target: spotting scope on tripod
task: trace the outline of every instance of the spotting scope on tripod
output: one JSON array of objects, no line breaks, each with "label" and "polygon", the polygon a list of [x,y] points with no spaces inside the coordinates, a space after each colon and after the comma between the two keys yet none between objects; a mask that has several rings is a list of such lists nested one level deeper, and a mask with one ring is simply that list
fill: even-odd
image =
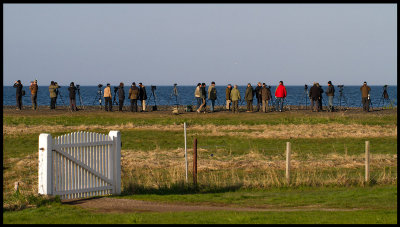
[{"label": "spotting scope on tripod", "polygon": [[343,93],[343,91],[344,85],[337,85],[337,86],[339,89],[339,98],[338,96],[339,102],[339,109],[342,109],[342,100],[344,104],[346,104],[347,107],[348,105],[348,104],[346,100],[346,98]]},{"label": "spotting scope on tripod", "polygon": [[103,93],[102,89],[101,89],[103,85],[101,83],[100,85],[99,83],[98,88],[97,94],[93,102],[93,106],[96,102],[97,100],[99,104],[100,106],[100,110],[102,107],[102,99]]}]

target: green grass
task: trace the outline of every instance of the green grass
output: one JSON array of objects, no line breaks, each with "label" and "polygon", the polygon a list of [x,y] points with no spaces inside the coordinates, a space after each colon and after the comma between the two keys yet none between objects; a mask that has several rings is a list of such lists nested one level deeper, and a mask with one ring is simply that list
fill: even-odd
[{"label": "green grass", "polygon": [[251,224],[264,223],[275,223],[286,224],[295,223],[299,224],[304,223],[311,223],[315,224],[324,223],[349,224],[397,224],[397,211],[354,211],[350,212],[346,211],[307,211],[285,212],[245,212],[223,211],[212,211],[190,212],[142,213],[111,214],[93,213],[86,210],[65,206],[54,206],[46,208],[30,209],[14,212],[7,212],[3,213],[3,223],[6,224],[207,224],[215,223],[218,224],[242,224],[247,223]]},{"label": "green grass", "polygon": [[326,113],[307,115],[301,112],[292,112],[263,114],[257,113],[236,115],[224,112],[204,115],[197,115],[192,113],[188,114],[174,115],[166,113],[138,113],[134,114],[130,113],[120,113],[116,112],[110,113],[99,112],[91,113],[79,112],[74,114],[66,113],[55,113],[52,115],[25,115],[21,116],[13,114],[3,114],[3,124],[8,125],[61,125],[66,126],[89,125],[121,125],[129,123],[136,125],[181,125],[185,122],[189,125],[203,125],[207,124],[220,125],[258,125],[262,124],[266,125],[289,124],[326,124],[330,123],[349,124],[374,125],[390,125],[397,124],[397,114],[386,115],[354,114],[345,115],[340,113]]},{"label": "green grass", "polygon": [[178,195],[145,195],[123,196],[119,198],[126,198],[170,202],[182,202],[194,204],[227,204],[239,206],[252,206],[273,205],[277,207],[295,207],[311,205],[318,205],[329,208],[359,208],[363,210],[331,211],[286,211],[278,212],[274,211],[262,212],[209,211],[193,212],[170,212],[160,213],[154,212],[132,213],[98,213],[64,204],[51,203],[50,205],[26,209],[21,211],[3,212],[3,223],[8,224],[26,223],[33,224],[48,223],[52,224],[61,223],[67,224],[90,223],[192,223],[313,223],[352,223],[397,223],[397,186],[380,186],[378,187],[352,188],[297,188],[275,189],[256,191],[241,191],[221,193],[213,193]]},{"label": "green grass", "polygon": [[[372,154],[397,154],[397,137],[365,138],[321,138],[317,139],[313,138],[279,139],[269,138],[245,138],[237,136],[208,136],[207,133],[201,134],[195,131],[188,131],[188,149],[193,149],[193,141],[195,137],[198,139],[198,148],[207,150],[199,152],[199,158],[209,156],[212,152],[215,157],[218,155],[224,155],[228,152],[232,155],[242,155],[247,153],[251,150],[259,152],[265,155],[282,155],[283,158],[286,147],[286,142],[292,142],[292,152],[297,154],[299,159],[305,159],[309,153],[315,156],[331,153],[345,154],[345,147],[347,147],[347,155],[358,155],[365,152],[365,141],[369,139]],[[184,147],[183,133],[179,131],[136,130],[121,130],[122,146],[122,150],[143,150],[145,151],[158,149],[167,150],[171,150]],[[9,135],[3,135],[3,157],[22,157],[38,151],[38,143],[39,133],[31,133],[33,134]],[[53,137],[69,133],[69,131],[52,133]],[[108,134],[108,131],[96,129],[90,131]]]},{"label": "green grass", "polygon": [[348,187],[287,187],[281,188],[255,189],[240,189],[236,191],[232,191],[216,193],[168,194],[141,194],[121,196],[116,198],[125,198],[141,200],[171,202],[181,202],[195,204],[218,204],[261,207],[267,204],[276,207],[293,207],[313,205],[318,205],[327,208],[346,208],[381,209],[397,209],[397,185],[386,185],[384,186]]}]

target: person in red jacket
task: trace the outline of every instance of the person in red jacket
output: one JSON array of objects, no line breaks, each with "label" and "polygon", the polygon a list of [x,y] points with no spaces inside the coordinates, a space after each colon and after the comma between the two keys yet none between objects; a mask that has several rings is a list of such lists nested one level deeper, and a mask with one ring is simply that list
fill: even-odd
[{"label": "person in red jacket", "polygon": [[[285,86],[283,85],[283,81],[280,81],[278,86],[275,91],[276,105],[276,110],[280,112],[282,112],[283,106],[283,101],[286,96],[287,96],[287,92]],[[279,107],[280,105],[280,109]]]}]

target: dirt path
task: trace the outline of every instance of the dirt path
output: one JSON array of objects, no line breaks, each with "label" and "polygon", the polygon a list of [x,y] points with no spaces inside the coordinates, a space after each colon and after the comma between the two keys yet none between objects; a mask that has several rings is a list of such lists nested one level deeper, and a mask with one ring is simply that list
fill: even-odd
[{"label": "dirt path", "polygon": [[274,206],[265,205],[262,207],[241,207],[225,206],[221,205],[217,206],[213,205],[191,205],[179,203],[165,203],[126,199],[119,199],[103,197],[101,198],[90,199],[71,201],[65,201],[64,203],[88,209],[95,212],[106,213],[119,213],[142,212],[180,212],[184,211],[188,212],[195,211],[216,211],[220,210],[231,211],[298,211],[309,211],[313,210],[326,211],[348,211],[361,210],[358,208],[349,209],[337,208],[322,208],[317,205],[309,206],[286,208],[281,208]]}]

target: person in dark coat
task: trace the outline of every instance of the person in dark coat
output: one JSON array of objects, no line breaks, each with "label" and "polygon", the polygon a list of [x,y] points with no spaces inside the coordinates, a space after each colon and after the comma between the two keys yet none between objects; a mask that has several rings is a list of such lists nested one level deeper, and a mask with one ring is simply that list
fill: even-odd
[{"label": "person in dark coat", "polygon": [[211,102],[210,112],[214,112],[215,101],[217,98],[217,91],[215,87],[215,82],[213,81],[209,87],[208,90],[208,98]]},{"label": "person in dark coat", "polygon": [[253,100],[254,92],[252,87],[250,83],[248,83],[245,94],[245,99],[247,103],[247,111],[245,112],[252,112],[253,110],[253,104],[252,106]]},{"label": "person in dark coat", "polygon": [[261,82],[258,82],[257,87],[255,89],[255,94],[257,101],[257,107],[256,111],[258,112],[260,111],[260,107],[262,103],[262,99],[261,88],[262,90]]},{"label": "person in dark coat", "polygon": [[125,97],[124,87],[124,83],[122,82],[121,82],[118,88],[119,105],[119,111],[122,111],[123,106]]},{"label": "person in dark coat", "polygon": [[311,100],[311,108],[312,112],[317,111],[318,113],[319,109],[319,100],[321,95],[320,88],[321,87],[318,87],[316,82],[314,82],[312,87],[311,87],[309,92],[309,96]]},{"label": "person in dark coat", "polygon": [[323,87],[318,84],[320,83],[317,83],[318,88],[319,86],[320,91],[320,95],[318,101],[318,108],[321,112],[322,110],[322,97],[323,99],[322,95],[324,91],[322,88]]},{"label": "person in dark coat", "polygon": [[137,88],[135,82],[133,82],[131,87],[129,91],[129,95],[128,96],[131,101],[131,106],[130,111],[133,112],[137,112],[138,108],[137,110],[137,101],[139,97],[139,91],[138,86]]},{"label": "person in dark coat", "polygon": [[142,109],[141,111],[145,111],[146,107],[147,94],[146,91],[145,86],[141,83],[139,83],[139,100],[141,101]]},{"label": "person in dark coat", "polygon": [[270,99],[271,101],[271,97],[272,98],[270,89],[267,87],[265,83],[263,83],[261,90],[262,106],[262,112],[268,112],[268,103]]},{"label": "person in dark coat", "polygon": [[22,108],[22,90],[23,86],[20,80],[16,80],[13,86],[15,89],[16,87],[16,98],[17,110],[21,110]]},{"label": "person in dark coat", "polygon": [[76,105],[76,92],[77,88],[75,87],[74,82],[71,82],[69,87],[68,89],[69,93],[70,105],[72,111],[76,111],[77,110]]}]

